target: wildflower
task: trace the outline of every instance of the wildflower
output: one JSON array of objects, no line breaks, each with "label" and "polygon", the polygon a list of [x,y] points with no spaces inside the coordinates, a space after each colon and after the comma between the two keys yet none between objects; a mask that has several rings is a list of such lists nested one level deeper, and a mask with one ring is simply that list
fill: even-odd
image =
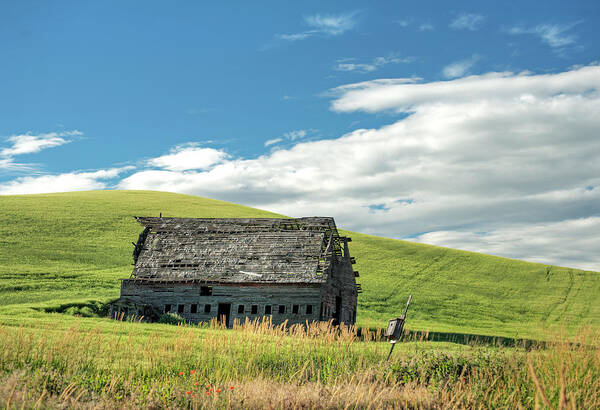
[{"label": "wildflower", "polygon": [[232,390],[234,389],[234,386],[229,386],[229,389]]},{"label": "wildflower", "polygon": [[221,389],[216,389],[216,393],[220,393],[221,391]]},{"label": "wildflower", "polygon": [[190,374],[194,374],[195,372],[195,370],[191,370],[190,373]]},{"label": "wildflower", "polygon": [[211,393],[210,392],[206,392],[206,395],[209,396],[210,396]]},{"label": "wildflower", "polygon": [[183,370],[182,372],[181,370],[178,374],[181,376],[184,374]]},{"label": "wildflower", "polygon": [[192,393],[190,391],[186,391],[186,394],[189,395]]},{"label": "wildflower", "polygon": [[195,382],[194,385],[197,386],[200,384],[197,382]]}]

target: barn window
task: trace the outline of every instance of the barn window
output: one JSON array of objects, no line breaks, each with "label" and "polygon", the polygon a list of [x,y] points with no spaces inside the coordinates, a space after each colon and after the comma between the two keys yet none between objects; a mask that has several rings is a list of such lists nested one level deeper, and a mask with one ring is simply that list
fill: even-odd
[{"label": "barn window", "polygon": [[184,313],[184,306],[186,305],[180,304],[178,306],[178,313]]},{"label": "barn window", "polygon": [[307,315],[311,315],[313,312],[313,305],[306,305],[306,313]]},{"label": "barn window", "polygon": [[281,314],[285,314],[286,306],[284,305],[279,305],[278,313]]},{"label": "barn window", "polygon": [[270,315],[272,310],[271,307],[271,305],[266,305],[265,308],[265,313],[266,315]]},{"label": "barn window", "polygon": [[299,305],[293,305],[292,312],[294,314],[298,314],[299,312]]},{"label": "barn window", "polygon": [[204,312],[206,313],[210,313],[211,311],[211,306],[210,304],[206,304],[204,308]]},{"label": "barn window", "polygon": [[197,313],[197,309],[198,305],[196,304],[192,304],[190,309],[190,313],[195,314]]},{"label": "barn window", "polygon": [[258,305],[252,305],[251,308],[251,314],[257,314],[258,310]]},{"label": "barn window", "polygon": [[203,296],[211,296],[212,294],[212,286],[202,286],[200,290],[200,295]]},{"label": "barn window", "polygon": [[164,312],[167,313],[169,313],[171,310],[171,306],[170,304],[166,304],[164,308]]},{"label": "barn window", "polygon": [[243,314],[245,309],[245,306],[243,305],[239,305],[238,308],[238,314]]}]

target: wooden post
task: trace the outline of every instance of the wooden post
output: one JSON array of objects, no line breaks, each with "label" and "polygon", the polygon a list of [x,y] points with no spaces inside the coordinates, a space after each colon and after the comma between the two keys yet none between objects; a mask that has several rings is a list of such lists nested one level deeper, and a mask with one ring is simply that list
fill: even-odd
[{"label": "wooden post", "polygon": [[395,345],[402,336],[403,334],[403,329],[406,317],[407,312],[412,299],[412,294],[410,294],[405,309],[405,310],[403,315],[395,319],[391,319],[388,323],[388,327],[386,330],[385,336],[388,337],[389,341],[392,345],[390,351],[386,360],[389,361]]}]

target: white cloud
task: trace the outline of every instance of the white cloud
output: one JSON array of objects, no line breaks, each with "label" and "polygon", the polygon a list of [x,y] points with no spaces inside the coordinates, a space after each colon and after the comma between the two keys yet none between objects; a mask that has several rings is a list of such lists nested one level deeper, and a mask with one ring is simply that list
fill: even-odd
[{"label": "white cloud", "polygon": [[278,34],[277,37],[283,40],[292,41],[297,41],[306,39],[310,37],[316,33],[312,31],[309,32],[305,32],[292,34]]},{"label": "white cloud", "polygon": [[335,14],[325,15],[317,14],[305,17],[304,21],[312,29],[301,32],[289,34],[278,34],[276,37],[282,40],[291,41],[300,41],[315,36],[338,36],[352,29],[356,24],[355,15],[358,13],[354,12],[353,13]]},{"label": "white cloud", "polygon": [[449,26],[451,28],[459,30],[467,30],[474,31],[480,28],[484,21],[484,17],[480,14],[468,13],[462,13],[453,20]]},{"label": "white cloud", "polygon": [[600,81],[599,66],[587,66],[573,70],[555,74],[532,75],[526,72],[516,74],[508,72],[491,73],[446,81],[418,84],[419,79],[411,78],[369,81],[338,87],[331,92],[340,96],[332,104],[332,110],[342,112],[350,112],[359,110],[370,112],[393,110],[400,112],[412,111],[412,107],[428,105],[434,103],[447,104],[475,102],[499,99],[506,100],[532,97],[545,99],[565,93],[569,94],[586,95],[590,91],[597,92],[596,81]]},{"label": "white cloud", "polygon": [[284,140],[281,138],[275,138],[273,139],[272,139],[265,141],[264,145],[265,147],[276,144]]},{"label": "white cloud", "polygon": [[302,129],[298,130],[294,130],[289,132],[284,133],[284,136],[292,141],[295,141],[296,139],[300,139],[306,136],[307,135],[307,131]]},{"label": "white cloud", "polygon": [[323,33],[334,36],[340,35],[354,27],[356,23],[354,17],[357,13],[345,13],[347,14],[333,15],[324,15],[318,14],[305,17],[305,22],[316,30]]},{"label": "white cloud", "polygon": [[148,161],[148,165],[166,169],[172,171],[179,171],[199,169],[207,169],[224,160],[229,156],[223,151],[210,148],[201,148],[194,144],[185,144],[174,147],[169,154],[154,158]]},{"label": "white cloud", "polygon": [[442,72],[445,77],[451,79],[455,78],[462,77],[473,67],[480,58],[478,55],[474,55],[469,58],[457,61],[454,62],[444,67]]},{"label": "white cloud", "polygon": [[314,129],[308,130],[299,129],[301,130],[295,130],[284,133],[282,137],[267,140],[264,144],[265,147],[272,145],[277,144],[286,140],[294,142],[295,141],[303,138],[310,133],[314,133],[319,131]]},{"label": "white cloud", "polygon": [[406,28],[407,27],[412,23],[412,19],[400,19],[402,20],[398,20],[397,23],[400,27]]},{"label": "white cloud", "polygon": [[420,23],[418,30],[422,32],[427,31],[432,31],[436,28],[430,23],[422,23],[421,25]]},{"label": "white cloud", "polygon": [[[528,258],[551,264],[578,266],[600,270],[600,256],[597,251],[600,229],[582,228],[577,221],[585,221],[595,227],[600,213],[600,115],[600,66],[587,66],[556,74],[492,73],[443,82],[420,83],[415,79],[379,80],[347,85],[336,89],[332,109],[339,112],[362,111],[372,112],[391,111],[404,113],[403,118],[377,129],[359,129],[335,139],[302,142],[253,159],[229,158],[205,171],[141,170],[122,180],[120,188],[165,190],[212,197],[267,209],[293,216],[333,215],[340,226],[357,231],[399,238],[430,232],[417,239],[473,250],[485,249],[507,256]],[[568,241],[576,237],[581,253],[571,252],[572,247],[557,239],[538,246],[533,239],[545,235],[563,236]],[[489,244],[504,234],[512,238],[522,237],[517,249],[507,241],[493,250]]]},{"label": "white cloud", "polygon": [[[600,217],[596,216],[555,222],[502,227],[489,232],[451,231],[441,231],[424,234],[412,239],[420,242],[495,255],[516,258],[529,261],[543,263],[551,263],[553,259],[559,261],[561,265],[591,270],[599,270],[598,258],[595,253],[591,252],[597,242],[600,230]],[[551,250],[552,258],[548,257]]]},{"label": "white cloud", "polygon": [[365,73],[374,71],[383,66],[389,64],[410,63],[415,61],[415,57],[401,57],[396,53],[391,53],[387,56],[375,57],[371,63],[356,63],[352,61],[355,59],[341,59],[337,61],[337,64],[334,68],[338,71],[356,71]]},{"label": "white cloud", "polygon": [[75,129],[74,131],[45,133],[34,135],[30,133],[15,135],[6,138],[6,141],[10,142],[11,146],[0,150],[0,169],[23,168],[27,168],[26,164],[18,164],[14,162],[14,157],[20,155],[35,153],[40,152],[41,150],[62,145],[71,142],[63,137],[78,136],[83,134]]},{"label": "white cloud", "polygon": [[357,63],[338,62],[335,68],[338,71],[357,71],[365,73],[377,70],[377,66],[373,64]]},{"label": "white cloud", "polygon": [[46,175],[34,177],[22,177],[8,182],[0,183],[0,195],[13,195],[43,193],[62,192],[101,189],[107,189],[109,184],[105,181],[118,177],[122,172],[135,168],[128,165],[128,167],[116,168],[91,172],[78,172],[66,173],[55,175]]},{"label": "white cloud", "polygon": [[519,26],[511,28],[507,31],[512,35],[529,34],[535,35],[551,47],[556,48],[563,48],[567,46],[572,45],[576,42],[577,36],[568,33],[577,23],[570,24],[540,24],[534,27],[528,28]]}]

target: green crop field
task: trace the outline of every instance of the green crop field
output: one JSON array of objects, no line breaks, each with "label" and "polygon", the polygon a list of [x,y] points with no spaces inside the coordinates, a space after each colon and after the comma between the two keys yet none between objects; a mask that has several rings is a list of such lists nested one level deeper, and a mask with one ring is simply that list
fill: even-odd
[{"label": "green crop field", "polygon": [[[240,325],[234,331],[218,329],[216,323],[206,327],[119,322],[105,318],[101,312],[104,303],[119,296],[119,279],[130,276],[133,247],[141,228],[132,216],[217,217],[264,217],[281,215],[215,200],[161,192],[135,191],[103,191],[0,197],[0,407],[149,408],[423,408],[525,407],[590,408],[600,406],[600,307],[597,301],[600,290],[600,273],[532,263],[349,232],[351,254],[356,257],[363,293],[359,295],[358,325],[362,327],[360,338],[356,328],[338,330],[325,323],[308,328],[274,329],[259,323]],[[377,336],[387,320],[400,313],[409,294],[414,295],[406,327],[412,331],[387,361],[388,345]],[[514,341],[524,338],[544,340],[548,343],[523,345]]]},{"label": "green crop field", "polygon": [[[596,302],[600,291],[600,273],[532,263],[349,232],[343,232],[353,238],[350,250],[357,260],[363,292],[359,297],[358,322],[360,326],[381,327],[391,318],[400,313],[409,294],[414,294],[407,327],[413,330],[425,330],[443,339],[471,335],[540,338],[548,328],[559,326],[573,331],[582,326],[600,327],[600,305]],[[142,191],[93,191],[87,192],[0,197],[1,221],[0,228],[0,321],[11,322],[46,316],[44,309],[93,300],[103,302],[119,296],[119,278],[127,278],[132,270],[131,242],[136,241],[141,228],[132,217],[140,215],[186,217],[257,217],[280,216],[269,212],[215,200],[170,193]]]}]

